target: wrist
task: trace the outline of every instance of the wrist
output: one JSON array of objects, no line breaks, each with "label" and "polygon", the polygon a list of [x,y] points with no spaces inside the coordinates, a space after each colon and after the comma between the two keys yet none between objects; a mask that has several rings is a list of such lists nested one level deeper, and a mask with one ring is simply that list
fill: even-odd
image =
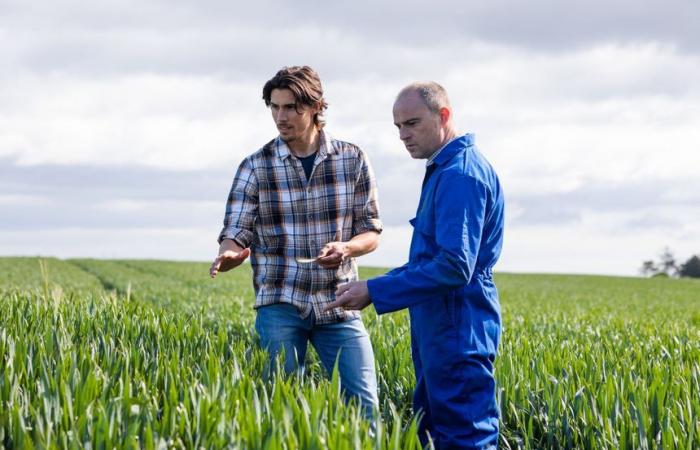
[{"label": "wrist", "polygon": [[233,250],[231,251],[239,252],[244,249],[236,240],[227,238],[222,240],[219,249],[220,254],[226,251]]}]

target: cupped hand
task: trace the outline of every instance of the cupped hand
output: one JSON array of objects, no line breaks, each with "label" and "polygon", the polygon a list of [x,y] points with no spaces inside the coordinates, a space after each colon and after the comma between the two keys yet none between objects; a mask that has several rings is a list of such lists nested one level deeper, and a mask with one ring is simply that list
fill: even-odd
[{"label": "cupped hand", "polygon": [[349,256],[349,248],[347,242],[334,241],[326,244],[322,249],[318,256],[317,263],[322,267],[328,269],[337,269]]},{"label": "cupped hand", "polygon": [[215,278],[218,272],[226,272],[238,266],[246,260],[250,254],[250,248],[246,248],[238,252],[234,250],[227,250],[218,255],[212,264],[209,271],[211,277]]}]

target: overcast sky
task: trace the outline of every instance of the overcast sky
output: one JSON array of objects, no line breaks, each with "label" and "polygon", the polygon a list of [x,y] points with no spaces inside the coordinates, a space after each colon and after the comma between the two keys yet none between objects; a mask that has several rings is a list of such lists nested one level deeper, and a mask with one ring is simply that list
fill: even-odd
[{"label": "overcast sky", "polygon": [[385,230],[380,249],[359,262],[366,265],[394,266],[405,261],[425,162],[410,159],[392,125],[391,108],[396,92],[410,81],[431,79],[445,85],[451,97],[459,130],[475,133],[477,145],[498,170],[507,198],[506,242],[497,270],[516,272],[555,272],[635,275],[643,260],[653,258],[667,245],[682,259],[700,251],[700,24],[700,5],[697,1],[465,2],[334,2],[128,1],[67,1],[33,2],[0,0],[0,255],[32,255],[209,260],[215,255],[228,190],[239,161],[275,136],[275,127],[261,99],[262,86],[281,66],[308,64],[320,73],[329,105],[327,131],[339,138],[356,143],[369,154],[377,176]]}]

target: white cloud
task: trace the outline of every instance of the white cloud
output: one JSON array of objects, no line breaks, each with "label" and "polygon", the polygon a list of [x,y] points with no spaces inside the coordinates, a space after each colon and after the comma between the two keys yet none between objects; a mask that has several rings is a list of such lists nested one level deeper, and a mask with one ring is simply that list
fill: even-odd
[{"label": "white cloud", "polygon": [[[0,156],[12,156],[25,165],[48,164],[135,164],[156,167],[190,169],[209,167],[232,161],[258,148],[261,135],[272,133],[268,115],[259,97],[259,88],[204,77],[199,78],[145,75],[94,81],[67,79],[63,77],[28,77],[0,88],[0,95],[9,97],[11,101],[0,108]],[[25,99],[12,102],[12,98],[17,92],[24,93]]]},{"label": "white cloud", "polygon": [[190,228],[170,226],[160,228],[153,227],[100,229],[75,227],[55,230],[48,229],[41,232],[19,230],[3,232],[0,236],[0,247],[3,255],[21,255],[54,256],[63,258],[78,257],[113,258],[148,258],[174,260],[207,261],[215,257],[218,246],[216,242],[217,228]]},{"label": "white cloud", "polygon": [[[262,84],[282,65],[308,63],[321,73],[329,102],[328,130],[338,137],[357,143],[371,156],[377,176],[386,230],[380,250],[364,259],[375,265],[397,265],[406,259],[411,229],[405,222],[415,214],[424,163],[409,159],[391,123],[391,108],[396,91],[413,79],[434,79],[447,86],[459,126],[476,133],[478,145],[500,174],[509,201],[507,242],[500,270],[632,273],[640,260],[650,258],[664,245],[698,249],[699,214],[692,208],[695,172],[700,165],[700,89],[696,29],[687,26],[695,7],[589,5],[574,18],[566,8],[533,2],[517,15],[502,15],[503,3],[468,7],[450,3],[452,14],[441,23],[431,9],[416,17],[416,2],[405,3],[399,11],[384,3],[372,6],[396,19],[382,27],[371,17],[359,22],[357,6],[345,6],[341,14],[330,5],[316,6],[313,17],[301,22],[301,4],[274,3],[276,14],[267,13],[270,1],[242,7],[215,1],[195,5],[183,2],[106,2],[85,7],[79,2],[43,3],[29,11],[22,2],[9,2],[0,23],[0,166],[3,209],[11,216],[4,223],[2,253],[39,253],[46,249],[59,256],[151,256],[162,236],[177,235],[189,243],[174,247],[169,258],[202,259],[218,230],[227,186],[239,161],[274,136],[274,127],[260,97]],[[56,243],[37,245],[23,223],[38,215],[30,207],[54,204],[29,227],[54,228]],[[113,249],[89,241],[116,223],[124,228],[113,230],[123,242]],[[183,203],[196,215],[185,224],[174,223]],[[631,8],[642,27],[624,19]],[[205,221],[212,221],[212,229],[201,236]],[[32,174],[32,182],[20,182],[21,174]],[[646,208],[636,191],[650,198]],[[70,210],[71,217],[55,216]]]},{"label": "white cloud", "polygon": [[[581,221],[563,226],[543,224],[531,226],[507,227],[503,255],[496,268],[500,271],[521,272],[591,273],[596,274],[637,275],[642,261],[656,258],[661,249],[667,246],[674,250],[679,261],[684,261],[700,249],[700,227],[697,222],[687,222],[678,227],[676,223],[672,223],[673,232],[668,232],[667,226],[656,227],[643,217],[645,212],[630,214],[604,213],[584,215]],[[697,218],[700,213],[700,208],[695,208],[692,214]],[[639,222],[633,226],[628,222],[637,218]],[[685,212],[682,216],[687,219],[692,213]],[[668,209],[661,214],[669,214]]]}]

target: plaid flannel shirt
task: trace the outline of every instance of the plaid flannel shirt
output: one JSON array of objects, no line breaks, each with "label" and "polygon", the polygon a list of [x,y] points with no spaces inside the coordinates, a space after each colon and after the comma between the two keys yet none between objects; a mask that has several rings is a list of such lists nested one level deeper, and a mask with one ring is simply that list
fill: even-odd
[{"label": "plaid flannel shirt", "polygon": [[289,303],[296,306],[302,317],[307,317],[313,309],[318,324],[333,323],[359,317],[359,311],[346,311],[338,307],[328,312],[322,312],[324,305],[334,300],[337,283],[358,280],[357,266],[354,258],[349,258],[337,269],[325,269],[314,263],[297,263],[296,258],[314,258],[326,243],[334,241],[347,241],[358,234],[369,231],[381,232],[375,179],[367,156],[355,145],[332,138],[321,130],[320,144],[308,182],[301,163],[279,136],[242,161],[234,178],[227,203],[224,225],[218,240],[231,239],[244,247],[250,247],[256,297],[255,308],[276,303]]}]

